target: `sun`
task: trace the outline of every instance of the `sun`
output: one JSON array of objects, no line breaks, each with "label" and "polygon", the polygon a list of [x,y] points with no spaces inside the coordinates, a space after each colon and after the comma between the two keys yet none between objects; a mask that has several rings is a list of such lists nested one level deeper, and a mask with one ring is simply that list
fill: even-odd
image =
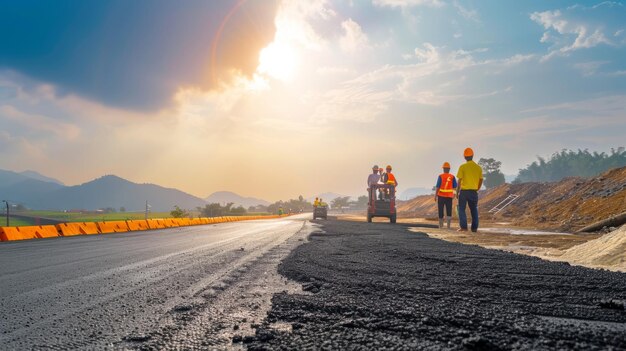
[{"label": "sun", "polygon": [[294,75],[297,61],[295,52],[292,48],[279,42],[273,42],[262,50],[260,53],[258,72],[282,81],[288,81],[292,79]]}]

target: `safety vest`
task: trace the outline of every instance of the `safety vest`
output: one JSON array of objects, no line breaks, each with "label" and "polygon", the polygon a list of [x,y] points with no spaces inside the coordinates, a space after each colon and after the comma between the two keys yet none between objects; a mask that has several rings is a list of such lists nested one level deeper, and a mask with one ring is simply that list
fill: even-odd
[{"label": "safety vest", "polygon": [[395,177],[392,173],[388,172],[387,173],[387,179],[386,184],[395,185],[396,181]]},{"label": "safety vest", "polygon": [[440,175],[441,179],[441,184],[437,192],[437,195],[441,197],[445,197],[452,198],[454,197],[454,192],[453,187],[454,177],[452,174],[448,173],[444,173]]}]

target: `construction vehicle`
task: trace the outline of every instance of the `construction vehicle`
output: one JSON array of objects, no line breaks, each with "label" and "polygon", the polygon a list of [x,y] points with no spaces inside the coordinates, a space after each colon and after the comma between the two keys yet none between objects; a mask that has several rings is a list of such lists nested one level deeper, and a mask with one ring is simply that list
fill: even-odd
[{"label": "construction vehicle", "polygon": [[[390,219],[390,223],[396,223],[397,213],[396,214],[395,195],[395,186],[391,184],[374,184],[369,187],[367,221],[371,223],[373,217],[386,217]],[[382,199],[377,198],[378,189],[381,189],[384,195]]]},{"label": "construction vehicle", "polygon": [[319,205],[314,208],[313,217],[314,220],[318,218],[322,218],[326,220],[327,218],[327,210],[328,210],[327,206],[325,206]]}]

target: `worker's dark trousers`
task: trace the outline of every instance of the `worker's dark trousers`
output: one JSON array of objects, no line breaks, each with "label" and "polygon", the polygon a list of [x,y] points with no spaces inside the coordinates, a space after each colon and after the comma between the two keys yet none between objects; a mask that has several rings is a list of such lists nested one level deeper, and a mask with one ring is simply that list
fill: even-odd
[{"label": "worker's dark trousers", "polygon": [[479,223],[478,212],[478,192],[474,190],[461,190],[459,194],[459,201],[458,206],[460,226],[463,229],[467,229],[467,225],[466,206],[469,207],[472,219],[471,230],[475,232],[478,228]]},{"label": "worker's dark trousers", "polygon": [[438,196],[438,214],[440,219],[445,217],[444,216],[444,206],[446,211],[446,216],[451,217],[452,215],[452,204],[453,198],[449,198],[440,196]]}]

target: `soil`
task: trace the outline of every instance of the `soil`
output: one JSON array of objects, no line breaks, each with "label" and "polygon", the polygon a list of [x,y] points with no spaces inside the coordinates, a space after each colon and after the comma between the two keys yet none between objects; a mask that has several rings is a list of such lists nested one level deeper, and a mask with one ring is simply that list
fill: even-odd
[{"label": "soil", "polygon": [[406,225],[341,221],[323,221],[323,232],[310,234],[308,242],[295,249],[279,266],[279,272],[288,278],[300,282],[308,293],[279,293],[274,295],[271,309],[264,321],[256,330],[255,336],[240,341],[251,350],[323,349],[330,350],[396,349],[401,350],[427,349],[478,350],[519,349],[576,349],[581,350],[626,349],[626,314],[624,302],[626,298],[626,274],[592,269],[496,250],[444,241],[409,231]]},{"label": "soil", "polygon": [[[575,231],[589,224],[626,212],[626,167],[611,170],[599,176],[587,179],[581,178],[567,178],[559,182],[549,183],[535,183],[505,184],[479,193],[479,209],[482,219],[490,219],[494,221],[509,221],[516,226],[563,231]],[[414,217],[437,218],[437,209],[432,195],[418,196],[412,200],[398,203],[399,217]],[[488,212],[511,194],[521,196],[502,211],[495,216]]]}]

